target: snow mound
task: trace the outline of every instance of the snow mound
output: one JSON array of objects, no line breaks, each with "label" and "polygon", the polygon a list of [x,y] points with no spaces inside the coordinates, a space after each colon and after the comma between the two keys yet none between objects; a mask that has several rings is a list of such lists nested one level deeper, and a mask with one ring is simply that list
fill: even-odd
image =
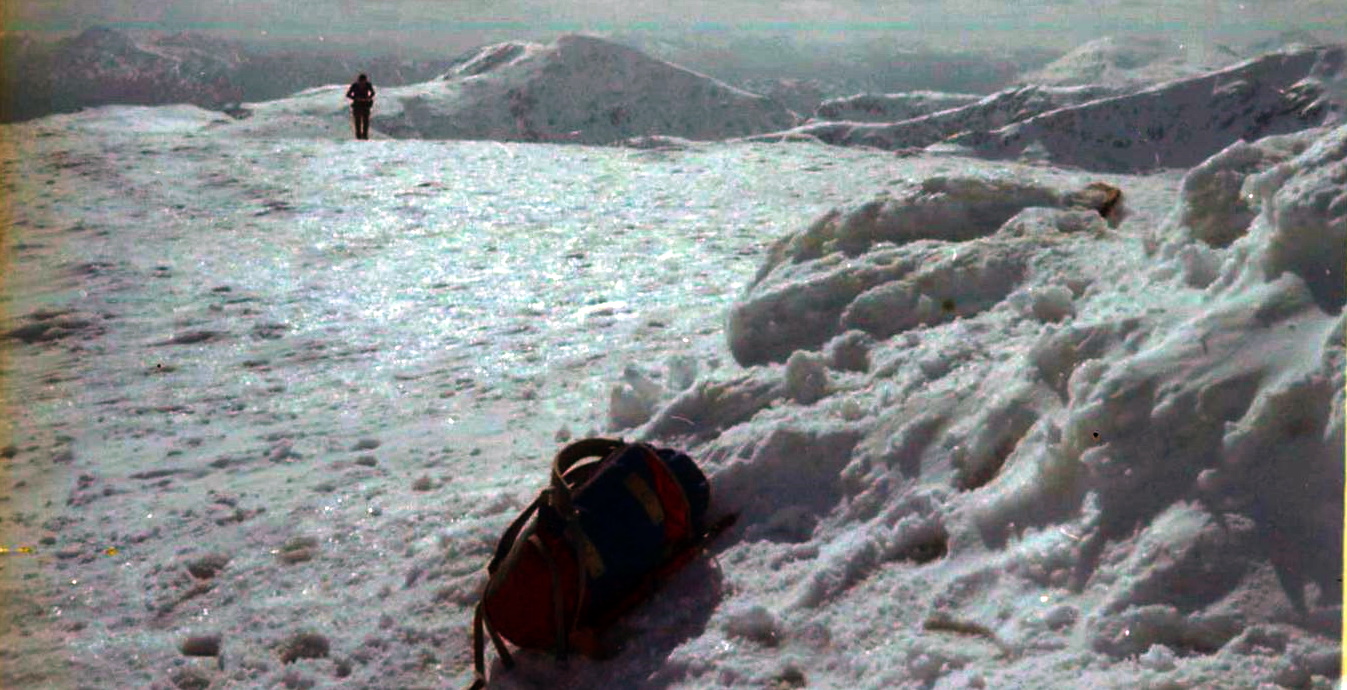
[{"label": "snow mound", "polygon": [[[747,293],[731,307],[727,331],[731,352],[742,365],[784,360],[797,349],[815,349],[846,330],[858,330],[881,339],[923,324],[935,324],[982,312],[1000,303],[1021,283],[1030,253],[1057,240],[1058,230],[1072,226],[1058,217],[1074,218],[1088,195],[1007,179],[934,177],[850,208],[830,210],[804,230],[784,236],[774,244]],[[1039,233],[1018,232],[1026,222],[1018,214],[1034,207],[1052,217],[1052,228]]]},{"label": "snow mound", "polygon": [[1215,290],[1276,280],[1287,272],[1299,278],[1320,308],[1337,314],[1347,302],[1347,289],[1343,285],[1343,265],[1347,260],[1347,149],[1347,125],[1331,129],[1314,129],[1292,135],[1269,137],[1251,144],[1238,141],[1192,170],[1184,179],[1180,201],[1169,221],[1162,229],[1161,255],[1173,263],[1195,285]]},{"label": "snow mound", "polygon": [[1342,76],[1345,49],[1340,46],[1274,53],[1212,73],[1159,85],[1139,92],[1039,114],[1000,128],[974,131],[951,138],[950,143],[970,149],[980,155],[998,158],[1022,156],[1030,147],[1055,164],[1077,166],[1095,170],[1126,171],[1193,166],[1237,140],[1252,140],[1329,124],[1342,117],[1343,104],[1328,97],[1327,83]]},{"label": "snow mound", "polygon": [[918,91],[896,94],[859,94],[849,97],[830,99],[820,104],[814,114],[815,119],[833,121],[862,122],[897,122],[967,105],[980,101],[983,97],[978,95],[947,93],[927,91]]},{"label": "snow mound", "polygon": [[[587,36],[567,35],[548,45],[511,42],[488,46],[466,56],[437,81],[379,89],[370,128],[397,138],[458,139],[605,144],[654,135],[694,140],[718,140],[788,127],[796,121],[794,115],[777,103],[615,43]],[[270,103],[249,105],[258,120],[284,113],[344,120],[348,115],[338,87],[326,87]]]},{"label": "snow mound", "polygon": [[[748,370],[726,381],[703,380],[655,414],[640,436],[688,447],[710,472],[722,510],[740,510],[740,520],[719,559],[734,589],[718,605],[720,625],[712,635],[672,651],[669,680],[698,685],[709,667],[729,679],[761,678],[784,650],[815,683],[836,686],[863,679],[869,687],[1049,687],[1060,685],[1062,668],[1076,669],[1082,687],[1132,687],[1141,672],[1157,687],[1255,687],[1262,683],[1320,688],[1337,675],[1341,609],[1344,414],[1343,199],[1347,197],[1347,126],[1239,144],[1205,162],[1189,177],[1158,240],[1124,226],[1064,220],[1085,195],[1018,180],[938,177],[825,216],[779,241],[730,315],[730,348]],[[1184,267],[1200,263],[1212,278],[1194,285]],[[1226,212],[1237,181],[1248,208]],[[1224,171],[1240,178],[1211,183]]]},{"label": "snow mound", "polygon": [[207,127],[225,125],[232,121],[222,114],[193,105],[180,104],[161,106],[110,105],[86,109],[76,113],[55,115],[48,118],[46,125],[54,129],[68,128],[78,131],[130,134],[184,134],[197,132]]}]

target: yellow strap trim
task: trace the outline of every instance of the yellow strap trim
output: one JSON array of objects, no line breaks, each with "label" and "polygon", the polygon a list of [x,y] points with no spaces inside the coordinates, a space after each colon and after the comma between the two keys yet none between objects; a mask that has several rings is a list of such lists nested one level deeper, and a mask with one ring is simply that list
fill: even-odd
[{"label": "yellow strap trim", "polygon": [[635,473],[626,477],[624,483],[629,492],[638,500],[653,523],[657,525],[663,525],[665,516],[662,506],[647,482]]},{"label": "yellow strap trim", "polygon": [[577,521],[573,521],[567,525],[566,531],[576,549],[576,554],[591,580],[602,576],[606,569],[601,555],[582,529]]}]

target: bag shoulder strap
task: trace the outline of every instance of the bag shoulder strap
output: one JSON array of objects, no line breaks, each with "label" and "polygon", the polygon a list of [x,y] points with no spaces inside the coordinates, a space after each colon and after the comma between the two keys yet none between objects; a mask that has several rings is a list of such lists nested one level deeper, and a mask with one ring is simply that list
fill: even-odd
[{"label": "bag shoulder strap", "polygon": [[500,563],[509,553],[523,528],[530,518],[545,501],[547,496],[547,492],[541,492],[510,525],[500,539],[492,558],[488,565],[488,577],[494,574]]},{"label": "bag shoulder strap", "polygon": [[513,666],[513,660],[503,641],[492,625],[485,611],[484,605],[487,592],[491,588],[494,576],[502,561],[506,558],[529,519],[545,501],[546,492],[542,492],[530,504],[510,525],[500,539],[494,554],[487,567],[488,576],[474,611],[473,632],[473,654],[475,674],[473,683],[469,686],[469,690],[479,690],[485,687],[486,681],[485,650],[485,639],[489,636],[504,666],[508,669]]}]

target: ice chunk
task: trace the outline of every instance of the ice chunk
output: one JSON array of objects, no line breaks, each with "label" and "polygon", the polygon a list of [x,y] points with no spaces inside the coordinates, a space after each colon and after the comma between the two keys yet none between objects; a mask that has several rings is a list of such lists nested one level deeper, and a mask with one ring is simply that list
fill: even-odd
[{"label": "ice chunk", "polygon": [[662,387],[653,381],[637,368],[628,366],[624,372],[623,381],[613,385],[610,391],[609,418],[609,428],[617,430],[639,426],[650,419],[663,393]]},{"label": "ice chunk", "polygon": [[1051,286],[1032,288],[1029,292],[1031,303],[1030,310],[1035,319],[1045,322],[1055,322],[1064,320],[1074,314],[1073,295],[1070,289],[1064,286],[1055,285]]},{"label": "ice chunk", "polygon": [[1292,272],[1305,280],[1321,309],[1336,313],[1347,303],[1347,286],[1344,282],[1343,269],[1347,262],[1347,124],[1332,131],[1291,162],[1296,171],[1277,191],[1267,212],[1273,228],[1262,264],[1270,280],[1285,272]]},{"label": "ice chunk", "polygon": [[804,351],[796,351],[787,360],[785,375],[785,388],[787,396],[804,405],[811,404],[824,397],[828,391],[828,376],[822,356]]}]

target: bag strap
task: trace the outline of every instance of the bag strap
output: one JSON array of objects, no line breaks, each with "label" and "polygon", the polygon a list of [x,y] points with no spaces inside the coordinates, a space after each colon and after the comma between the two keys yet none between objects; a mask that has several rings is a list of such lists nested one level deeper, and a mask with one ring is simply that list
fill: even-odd
[{"label": "bag strap", "polygon": [[479,690],[486,685],[485,646],[485,638],[489,636],[504,666],[508,669],[513,666],[513,659],[503,641],[490,622],[484,608],[484,600],[492,579],[500,564],[508,555],[519,535],[529,519],[546,500],[547,493],[542,491],[519,516],[510,525],[500,539],[494,554],[487,567],[488,577],[482,588],[482,593],[475,609],[473,627],[473,649],[475,676],[473,684],[469,686],[469,690]]},{"label": "bag strap", "polygon": [[479,601],[475,609],[473,627],[473,640],[474,680],[467,690],[480,690],[486,686],[485,644],[484,637],[489,636],[503,665],[507,670],[513,668],[514,661],[504,642],[491,624],[484,608],[484,603]]},{"label": "bag strap", "polygon": [[533,546],[547,565],[551,578],[555,640],[556,647],[555,654],[558,665],[564,668],[566,667],[569,648],[568,644],[569,632],[568,627],[565,623],[560,574],[555,560],[539,538],[535,535],[531,535],[528,539],[528,543]]},{"label": "bag strap", "polygon": [[488,565],[488,576],[493,575],[501,562],[508,554],[528,520],[538,508],[546,502],[547,492],[541,492],[507,529],[501,538],[491,560]]},{"label": "bag strap", "polygon": [[565,482],[564,475],[582,460],[593,457],[605,458],[616,450],[626,445],[621,439],[597,438],[590,438],[571,443],[558,452],[553,463],[550,487],[552,491],[551,502],[563,518],[569,520],[575,514],[572,505],[572,488]]}]

